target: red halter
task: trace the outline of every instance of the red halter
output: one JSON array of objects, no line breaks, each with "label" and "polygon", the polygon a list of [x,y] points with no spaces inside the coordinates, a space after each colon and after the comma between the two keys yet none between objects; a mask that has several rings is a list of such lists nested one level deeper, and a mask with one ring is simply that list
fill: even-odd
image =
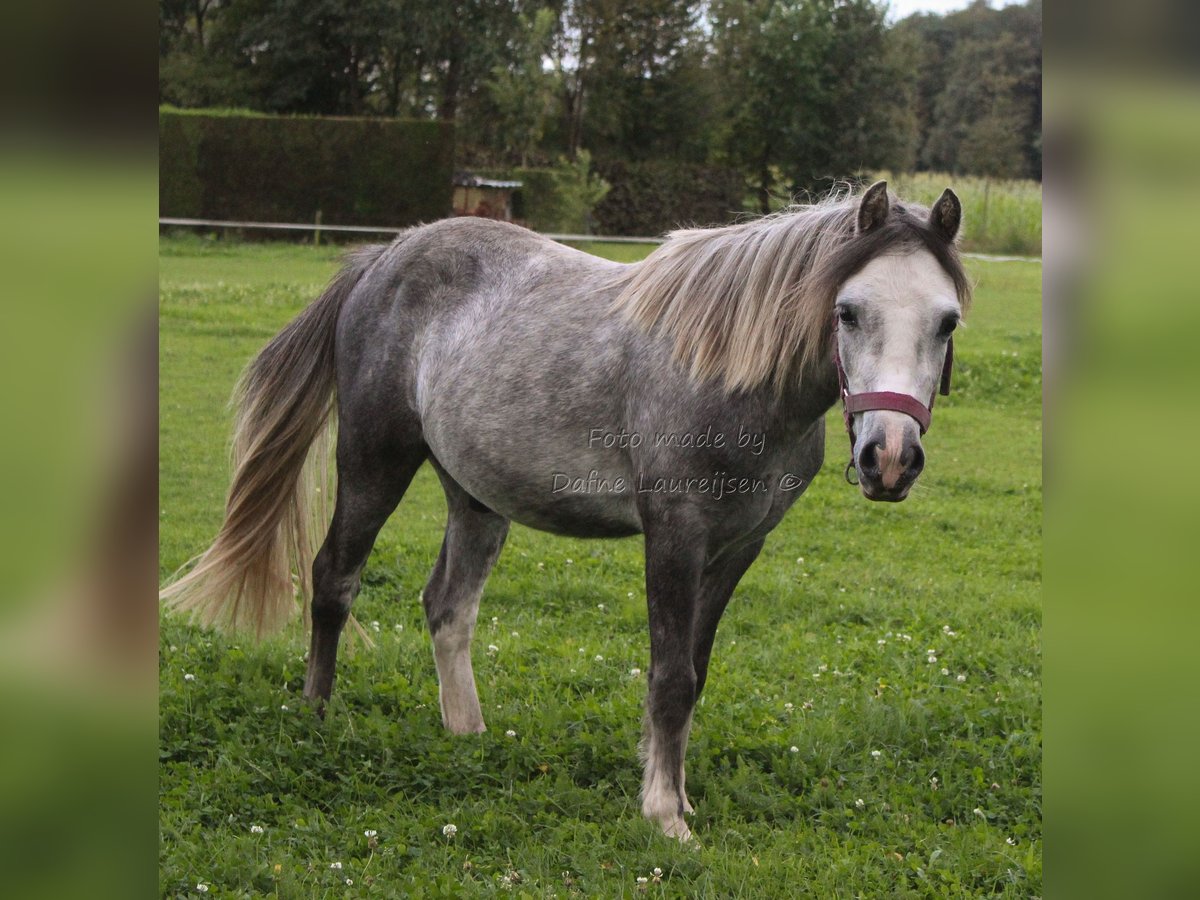
[{"label": "red halter", "polygon": [[[850,441],[852,457],[856,438],[853,425],[853,414],[874,410],[889,410],[904,413],[915,419],[923,436],[931,424],[931,415],[937,393],[948,395],[950,390],[953,355],[952,336],[948,341],[946,354],[938,390],[931,396],[927,405],[911,395],[890,391],[850,393],[846,374],[840,358],[837,336],[837,319],[835,315],[834,324],[834,356],[839,383],[839,395],[843,404],[843,417]],[[847,469],[847,481],[853,464],[853,457]]]}]

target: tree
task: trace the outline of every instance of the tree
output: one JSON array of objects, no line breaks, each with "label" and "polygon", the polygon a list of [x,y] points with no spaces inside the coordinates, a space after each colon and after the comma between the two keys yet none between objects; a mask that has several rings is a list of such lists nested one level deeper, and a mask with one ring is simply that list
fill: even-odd
[{"label": "tree", "polygon": [[661,140],[678,141],[681,132],[692,132],[694,119],[684,120],[674,112],[679,109],[699,112],[703,104],[692,102],[705,79],[698,72],[693,48],[701,45],[697,23],[699,3],[694,0],[564,0],[550,5],[558,12],[558,26],[551,59],[560,77],[562,112],[560,135],[568,155],[574,155],[584,145],[609,155],[636,158],[654,154]]},{"label": "tree", "polygon": [[896,133],[906,120],[894,110],[905,103],[905,80],[887,43],[883,7],[867,0],[778,0],[765,4],[742,0],[727,0],[713,6],[714,40],[729,98],[723,143],[729,159],[750,174],[756,186],[760,210],[767,213],[780,172],[788,181],[789,192],[821,187],[850,173],[892,164],[912,141]]},{"label": "tree", "polygon": [[494,66],[491,75],[483,84],[495,113],[494,138],[498,148],[516,157],[523,168],[528,164],[529,155],[541,140],[558,93],[558,79],[554,73],[545,71],[544,62],[551,50],[557,20],[553,10],[543,8],[537,10],[532,20],[524,14],[520,15],[511,53],[512,64]]},{"label": "tree", "polygon": [[995,175],[1040,178],[1041,84],[1041,2],[1035,1],[994,11],[981,1],[948,16],[918,15],[899,22],[893,31],[910,47],[909,68],[916,73],[916,116],[923,138],[917,161],[922,168]]}]

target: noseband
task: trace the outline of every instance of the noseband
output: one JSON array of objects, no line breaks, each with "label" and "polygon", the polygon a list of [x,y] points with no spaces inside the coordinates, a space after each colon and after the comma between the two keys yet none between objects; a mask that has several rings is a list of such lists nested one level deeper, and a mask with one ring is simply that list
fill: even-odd
[{"label": "noseband", "polygon": [[850,477],[854,467],[853,455],[856,438],[853,422],[853,414],[877,410],[889,410],[907,414],[917,422],[922,436],[927,432],[931,422],[932,409],[937,394],[948,395],[950,391],[953,356],[953,338],[949,337],[939,388],[931,395],[927,405],[911,395],[889,391],[867,392],[853,394],[849,393],[848,380],[840,356],[838,341],[838,318],[834,316],[833,349],[839,384],[839,393],[843,406],[843,416],[851,448],[851,458],[845,470],[846,480],[853,484],[858,483]]}]

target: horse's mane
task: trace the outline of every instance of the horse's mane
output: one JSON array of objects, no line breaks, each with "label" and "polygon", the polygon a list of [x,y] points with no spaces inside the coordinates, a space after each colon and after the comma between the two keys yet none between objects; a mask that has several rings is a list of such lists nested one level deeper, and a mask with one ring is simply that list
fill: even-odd
[{"label": "horse's mane", "polygon": [[718,378],[730,392],[772,384],[779,390],[792,379],[797,381],[824,357],[831,344],[833,309],[838,287],[872,259],[888,251],[930,250],[952,279],[964,311],[970,301],[970,285],[955,246],[938,235],[930,226],[927,208],[898,202],[893,197],[886,222],[864,234],[857,234],[856,223],[860,197],[842,192],[815,204],[791,207],[779,213],[723,227],[683,229],[671,232],[659,248],[624,274],[616,305],[640,327],[665,335],[672,341],[675,356],[697,379]]}]

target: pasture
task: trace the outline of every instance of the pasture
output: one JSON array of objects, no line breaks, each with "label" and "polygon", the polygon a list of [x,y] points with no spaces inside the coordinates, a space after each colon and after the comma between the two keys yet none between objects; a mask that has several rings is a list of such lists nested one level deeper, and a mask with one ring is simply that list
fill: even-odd
[{"label": "pasture", "polygon": [[[160,894],[248,897],[673,896],[685,897],[1034,896],[1041,888],[1041,415],[1040,264],[967,261],[978,290],[967,326],[957,337],[954,393],[939,399],[921,481],[904,504],[870,504],[841,479],[848,449],[836,409],[829,418],[827,464],[744,578],[723,620],[687,756],[696,845],[680,846],[640,817],[637,748],[649,656],[640,540],[574,541],[515,526],[483,597],[473,656],[488,733],[452,738],[440,726],[435,672],[418,596],[436,556],[445,519],[444,500],[433,473],[425,466],[377,542],[354,610],[376,645],[343,654],[330,714],[321,722],[300,701],[306,646],[299,627],[264,644],[204,632],[170,615],[161,619],[160,750]],[[186,237],[160,243],[160,565],[163,578],[208,544],[219,525],[228,478],[229,395],[240,369],[272,335],[316,295],[336,267],[337,250],[285,244],[236,244]],[[589,246],[628,259],[647,248]]]}]

